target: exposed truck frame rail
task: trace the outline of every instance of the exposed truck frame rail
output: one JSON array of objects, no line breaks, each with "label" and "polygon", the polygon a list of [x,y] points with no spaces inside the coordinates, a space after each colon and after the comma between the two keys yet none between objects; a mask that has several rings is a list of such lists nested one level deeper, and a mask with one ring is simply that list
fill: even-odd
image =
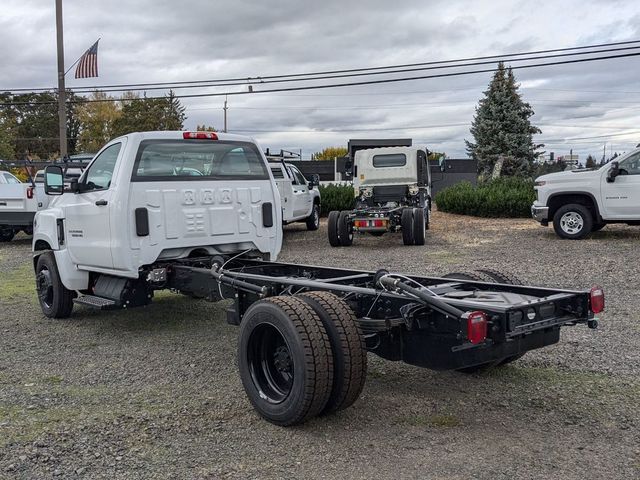
[{"label": "exposed truck frame rail", "polygon": [[[375,272],[273,262],[249,258],[230,258],[217,255],[158,262],[142,269],[138,280],[99,276],[91,289],[75,298],[73,302],[104,309],[127,308],[149,304],[155,290],[168,289],[211,301],[234,299],[227,311],[227,322],[241,327],[238,351],[239,368],[247,394],[257,411],[269,421],[283,426],[300,423],[313,416],[349,407],[358,397],[366,376],[366,350],[383,358],[432,369],[471,372],[504,364],[519,358],[528,351],[558,342],[561,327],[580,324],[597,327],[595,315],[604,309],[604,294],[600,288],[578,291],[509,284],[509,277],[492,270],[480,270],[473,274],[455,274],[451,277],[408,276],[381,270]],[[318,387],[318,379],[309,377],[311,369],[318,375],[331,376],[326,387]],[[319,401],[309,406],[304,398]]]}]

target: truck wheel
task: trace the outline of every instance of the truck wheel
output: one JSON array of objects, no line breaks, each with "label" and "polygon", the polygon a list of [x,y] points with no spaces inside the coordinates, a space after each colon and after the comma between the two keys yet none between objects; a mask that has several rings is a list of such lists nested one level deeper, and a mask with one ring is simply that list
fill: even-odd
[{"label": "truck wheel", "polygon": [[525,283],[518,277],[512,274],[508,274],[497,270],[486,268],[476,270],[476,272],[486,275],[493,282],[512,285],[524,285]]},{"label": "truck wheel", "polygon": [[12,240],[15,235],[15,230],[10,226],[4,225],[0,225],[0,242],[8,242]]},{"label": "truck wheel", "polygon": [[318,204],[314,204],[311,214],[306,220],[306,225],[308,230],[313,231],[318,230],[320,222],[320,212]]},{"label": "truck wheel", "polygon": [[554,230],[559,237],[566,239],[583,239],[592,231],[593,223],[593,218],[591,213],[587,207],[579,204],[569,204],[561,207],[557,210],[554,216],[553,221]]},{"label": "truck wheel", "polygon": [[277,296],[258,301],[249,308],[242,319],[238,347],[238,362],[241,379],[248,398],[259,414],[268,421],[281,426],[287,426],[301,423],[323,411],[330,396],[334,369],[330,342],[322,322],[316,313],[303,300],[292,297]]},{"label": "truck wheel", "polygon": [[328,236],[329,242],[332,247],[337,247],[341,246],[338,233],[338,223],[340,212],[336,211],[330,211],[328,218]]},{"label": "truck wheel", "polygon": [[349,213],[348,211],[341,211],[338,221],[338,234],[341,246],[351,246],[353,241],[353,230],[348,217]]},{"label": "truck wheel", "polygon": [[463,272],[453,272],[445,275],[441,278],[451,279],[466,280],[471,281],[486,282],[491,281],[486,277],[476,272],[465,271]]},{"label": "truck wheel", "polygon": [[316,313],[322,321],[329,338],[333,354],[333,362],[334,368],[333,383],[330,397],[322,413],[326,414],[345,409],[352,405],[359,397],[366,381],[367,363],[367,357],[364,340],[353,311],[342,299],[329,292],[314,291],[299,295]]},{"label": "truck wheel", "polygon": [[413,229],[414,245],[425,245],[425,214],[423,209],[419,208],[413,208]]},{"label": "truck wheel", "polygon": [[36,265],[36,286],[39,302],[44,315],[50,318],[68,318],[71,314],[73,307],[73,299],[75,296],[75,292],[68,290],[61,282],[55,259],[53,252],[45,252],[39,256]]},{"label": "truck wheel", "polygon": [[414,219],[413,216],[413,209],[409,208],[405,208],[402,212],[401,217],[401,226],[403,241],[404,245],[414,245],[413,230]]}]

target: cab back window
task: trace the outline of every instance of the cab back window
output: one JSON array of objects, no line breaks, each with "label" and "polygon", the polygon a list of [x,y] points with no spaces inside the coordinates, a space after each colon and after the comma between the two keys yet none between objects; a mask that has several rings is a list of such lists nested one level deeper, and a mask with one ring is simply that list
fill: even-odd
[{"label": "cab back window", "polygon": [[139,148],[133,170],[132,181],[176,181],[218,179],[223,180],[246,179],[269,179],[268,174],[262,158],[254,144],[242,142],[200,140],[177,140],[152,140],[142,141]]},{"label": "cab back window", "polygon": [[381,167],[398,167],[406,165],[406,154],[383,154],[379,155],[373,155],[373,166],[378,168]]}]

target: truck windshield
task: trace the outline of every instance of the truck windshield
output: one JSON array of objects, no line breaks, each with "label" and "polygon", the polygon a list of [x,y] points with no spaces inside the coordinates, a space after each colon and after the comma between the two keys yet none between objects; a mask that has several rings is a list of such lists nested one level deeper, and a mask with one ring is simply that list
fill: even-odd
[{"label": "truck windshield", "polygon": [[229,180],[238,179],[268,179],[269,177],[263,160],[254,144],[246,142],[218,141],[204,140],[149,140],[141,142],[136,158],[132,177],[132,181],[163,181],[219,179]]}]

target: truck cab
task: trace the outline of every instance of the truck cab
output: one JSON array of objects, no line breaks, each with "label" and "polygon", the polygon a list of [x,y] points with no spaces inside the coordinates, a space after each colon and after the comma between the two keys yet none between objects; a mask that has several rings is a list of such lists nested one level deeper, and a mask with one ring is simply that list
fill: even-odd
[{"label": "truck cab", "polygon": [[270,162],[269,165],[280,195],[282,210],[283,224],[287,224],[295,222],[305,222],[307,226],[308,230],[317,230],[319,225],[321,198],[318,188],[318,179],[317,175],[313,175],[311,179],[307,180],[297,167],[289,163],[281,162]]},{"label": "truck cab", "polygon": [[[133,133],[114,139],[101,149],[79,179],[71,182],[70,188],[66,190],[61,166],[49,166],[45,171],[45,192],[54,196],[48,208],[35,215],[33,243],[36,273],[45,290],[52,277],[44,278],[38,267],[40,254],[52,255],[57,277],[67,291],[84,291],[94,288],[100,277],[138,279],[142,268],[161,261],[178,260],[196,255],[233,254],[249,251],[264,259],[276,260],[282,241],[280,199],[265,158],[255,141],[246,137],[208,132],[178,132]],[[52,272],[52,265],[46,265],[45,270]]]},{"label": "truck cab", "polygon": [[350,157],[346,165],[347,173],[352,179],[355,197],[355,209],[351,211],[331,212],[328,219],[328,241],[334,247],[351,245],[355,233],[381,236],[388,232],[402,232],[404,245],[425,245],[425,231],[429,228],[431,204],[431,174],[428,161],[429,151],[424,147],[411,146],[411,139],[400,140],[350,141],[349,145]]},{"label": "truck cab", "polygon": [[532,206],[532,216],[543,225],[553,224],[554,229],[559,237],[569,239],[581,239],[611,223],[626,223],[630,225],[640,225],[640,149],[636,149],[597,169],[591,170],[587,169],[567,171],[544,175],[536,179],[535,186],[537,197]]}]

